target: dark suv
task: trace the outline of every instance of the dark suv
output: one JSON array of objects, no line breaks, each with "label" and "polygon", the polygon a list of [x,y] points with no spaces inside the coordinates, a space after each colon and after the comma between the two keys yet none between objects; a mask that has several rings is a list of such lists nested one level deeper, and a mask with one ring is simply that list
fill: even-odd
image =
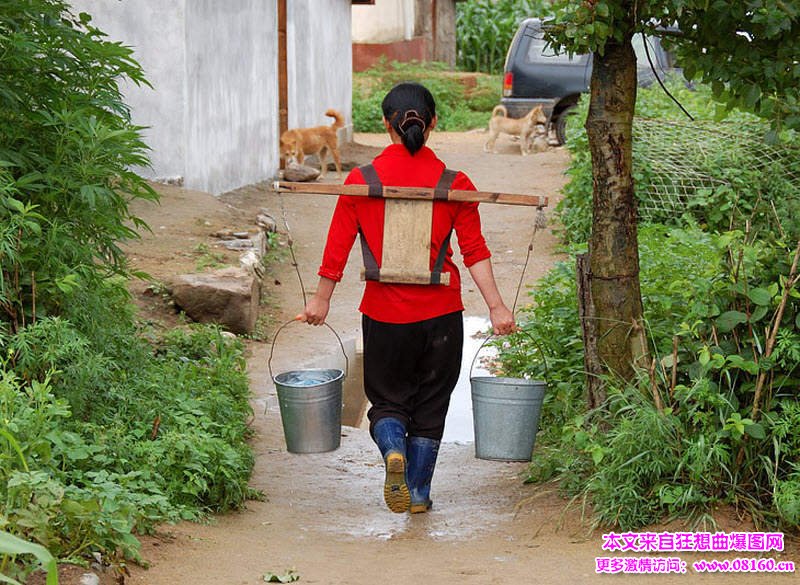
[{"label": "dark suv", "polygon": [[[566,141],[565,129],[567,116],[574,111],[581,94],[589,91],[592,68],[592,54],[574,55],[571,59],[566,53],[556,54],[547,46],[542,29],[542,19],[532,18],[522,22],[511,43],[505,62],[501,104],[505,106],[510,117],[515,118],[522,117],[537,105],[542,105],[550,120],[551,137],[558,145]],[[664,50],[657,37],[647,37],[650,57],[660,78],[664,78],[668,72],[675,70],[672,56]],[[633,43],[637,58],[638,82],[641,87],[649,86],[656,79],[648,61],[641,35],[635,35]]]}]

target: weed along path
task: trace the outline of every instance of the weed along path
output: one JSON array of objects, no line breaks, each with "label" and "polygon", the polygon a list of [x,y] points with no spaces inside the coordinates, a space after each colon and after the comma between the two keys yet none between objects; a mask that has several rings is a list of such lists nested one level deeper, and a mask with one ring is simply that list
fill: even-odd
[{"label": "weed along path", "polygon": [[[605,556],[600,533],[588,535],[577,510],[567,510],[552,486],[534,486],[521,483],[526,464],[476,460],[470,439],[454,432],[455,439],[443,444],[433,484],[434,509],[426,515],[393,514],[383,506],[381,459],[361,421],[364,405],[357,390],[360,315],[357,310],[361,292],[359,251],[354,247],[343,281],[335,292],[328,322],[343,338],[351,370],[345,394],[345,418],[340,449],[326,453],[298,455],[286,451],[275,388],[269,373],[270,341],[249,341],[248,365],[254,404],[253,439],[256,460],[251,486],[264,492],[264,501],[250,501],[244,510],[214,517],[206,524],[185,523],[163,527],[156,536],[144,538],[142,553],[150,568],[132,567],[127,583],[158,585],[231,585],[264,583],[264,575],[297,576],[300,583],[365,585],[392,579],[405,583],[464,584],[579,583],[600,582],[595,573],[595,557]],[[157,276],[165,273],[164,256],[180,263],[214,229],[238,229],[251,225],[258,210],[265,207],[277,221],[282,233],[284,214],[291,230],[297,262],[307,292],[313,288],[335,197],[285,194],[281,200],[263,185],[242,189],[217,199],[168,187],[158,210],[140,210],[155,232],[130,249],[136,265]],[[553,209],[569,157],[564,149],[553,149],[521,158],[514,144],[492,156],[481,151],[486,134],[478,133],[434,133],[431,144],[449,167],[465,170],[479,189],[548,195]],[[497,281],[509,307],[514,298],[532,232],[536,209],[496,205],[481,205],[484,233],[493,254]],[[311,367],[345,367],[339,346],[330,330],[294,323],[280,333],[272,361],[273,373]],[[303,307],[303,295],[288,252],[279,252],[266,279],[264,338],[270,340],[277,327],[291,319]],[[555,239],[548,229],[536,235],[534,254],[525,274],[524,287],[533,283],[556,262]],[[387,142],[383,135],[357,135],[355,144],[345,148],[344,161],[365,164]],[[466,270],[462,270],[466,318],[485,318],[486,309]],[[719,575],[633,577],[636,583],[722,582]],[[462,420],[448,420],[448,431],[464,429],[464,413],[454,404],[453,413]],[[749,582],[783,581],[784,577],[750,575]],[[184,254],[165,253],[164,246],[179,246],[182,239]],[[140,298],[143,311],[153,310],[157,300]],[[523,292],[518,305],[527,302]]]}]

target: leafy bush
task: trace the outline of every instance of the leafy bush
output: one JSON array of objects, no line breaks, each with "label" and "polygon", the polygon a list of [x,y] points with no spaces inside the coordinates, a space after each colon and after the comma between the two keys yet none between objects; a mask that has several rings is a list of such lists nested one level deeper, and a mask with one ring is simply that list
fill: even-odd
[{"label": "leafy bush", "polygon": [[[509,375],[547,376],[550,389],[544,403],[540,450],[531,471],[532,480],[558,476],[567,491],[589,495],[598,522],[634,528],[674,515],[702,517],[716,504],[729,503],[747,507],[758,520],[797,526],[797,463],[800,453],[797,359],[797,341],[800,337],[800,292],[792,290],[779,317],[793,249],[755,240],[738,231],[714,236],[695,227],[681,229],[652,224],[640,229],[641,285],[647,323],[656,361],[652,372],[643,372],[637,384],[627,387],[608,379],[608,402],[595,412],[587,412],[583,389],[583,342],[577,314],[574,266],[570,263],[559,264],[533,291],[524,328],[538,343],[522,335],[501,352],[502,367]],[[771,352],[768,339],[772,330],[781,332]],[[760,404],[754,398],[758,386],[762,390]]]},{"label": "leafy bush", "polygon": [[[393,62],[389,64],[384,61],[366,71],[354,74],[353,109],[353,122],[355,131],[380,133],[385,132],[382,122],[381,103],[387,92],[397,83],[404,81],[413,81],[424,84],[432,93],[436,102],[439,129],[453,131],[465,130],[486,126],[489,114],[499,99],[499,78],[495,76],[477,75],[466,77],[448,71],[446,65],[441,63],[405,63]],[[474,79],[475,87],[470,83]]]},{"label": "leafy bush", "polygon": [[60,313],[74,289],[95,286],[111,274],[127,274],[126,262],[117,242],[137,236],[134,229],[143,223],[129,211],[128,204],[133,198],[156,199],[154,190],[130,168],[149,164],[139,128],[133,125],[119,89],[119,82],[146,83],[130,49],[104,39],[102,33],[91,26],[88,15],[72,16],[67,3],[59,0],[31,0],[6,4],[0,14],[0,213],[0,318],[14,331],[42,315]]},{"label": "leafy bush", "polygon": [[[58,569],[56,559],[43,547],[39,545],[25,541],[5,532],[0,531],[0,552],[4,557],[22,555],[34,555],[46,573],[46,585],[58,585]],[[0,572],[0,580],[10,583],[16,583],[18,582],[9,580],[9,576]],[[0,565],[5,571],[7,562],[3,561]]]},{"label": "leafy bush", "polygon": [[[254,493],[246,486],[254,459],[246,443],[249,432],[246,421],[251,415],[241,343],[224,339],[217,329],[203,326],[188,332],[172,332],[161,341],[155,358],[152,347],[128,328],[117,329],[119,336],[133,336],[133,351],[108,355],[66,321],[50,317],[26,328],[1,348],[12,359],[0,377],[0,415],[8,423],[0,445],[0,514],[13,532],[41,543],[61,557],[75,556],[89,549],[111,553],[119,548],[125,556],[137,558],[138,543],[133,534],[149,531],[156,522],[200,517],[208,512],[238,508]],[[85,374],[99,364],[110,366],[104,373]]]},{"label": "leafy bush", "polygon": [[544,0],[470,0],[456,4],[457,65],[462,69],[469,71],[479,71],[496,74],[502,73],[506,55],[514,35],[522,19],[533,17],[545,17],[552,14],[551,2]]}]

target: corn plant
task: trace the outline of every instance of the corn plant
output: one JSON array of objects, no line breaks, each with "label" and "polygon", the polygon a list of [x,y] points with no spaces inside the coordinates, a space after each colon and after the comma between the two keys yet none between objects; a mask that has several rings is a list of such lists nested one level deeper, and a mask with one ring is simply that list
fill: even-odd
[{"label": "corn plant", "polygon": [[510,43],[521,21],[526,18],[547,16],[550,12],[550,2],[546,0],[467,0],[469,1],[457,4],[456,23],[457,49],[457,64],[462,70],[495,73],[502,72],[505,59]]}]

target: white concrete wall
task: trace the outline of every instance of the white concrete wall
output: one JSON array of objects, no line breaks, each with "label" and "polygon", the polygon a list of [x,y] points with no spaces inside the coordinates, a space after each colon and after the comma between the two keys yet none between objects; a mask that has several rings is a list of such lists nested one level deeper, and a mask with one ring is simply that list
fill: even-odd
[{"label": "white concrete wall", "polygon": [[112,38],[132,47],[153,88],[126,86],[124,90],[135,123],[150,127],[143,136],[151,149],[152,168],[140,171],[145,177],[158,179],[183,177],[184,186],[217,194],[271,177],[278,168],[277,11],[276,2],[260,0],[180,0],[169,2],[154,0],[72,0],[73,10],[92,13],[96,25]]},{"label": "white concrete wall", "polygon": [[279,163],[275,137],[278,133],[277,33],[277,15],[275,2],[260,0],[188,0],[186,6],[186,102],[183,114],[186,133],[186,186],[219,193],[262,180],[273,174]]},{"label": "white concrete wall", "polygon": [[352,43],[388,43],[413,39],[415,24],[415,0],[376,0],[375,5],[352,5]]},{"label": "white concrete wall", "polygon": [[325,111],[330,108],[338,109],[344,116],[347,127],[352,126],[352,46],[350,38],[351,23],[350,0],[325,0],[326,10],[319,10],[323,3],[318,0],[288,0],[287,5],[287,37],[289,128],[328,125],[334,120],[324,115]]}]

